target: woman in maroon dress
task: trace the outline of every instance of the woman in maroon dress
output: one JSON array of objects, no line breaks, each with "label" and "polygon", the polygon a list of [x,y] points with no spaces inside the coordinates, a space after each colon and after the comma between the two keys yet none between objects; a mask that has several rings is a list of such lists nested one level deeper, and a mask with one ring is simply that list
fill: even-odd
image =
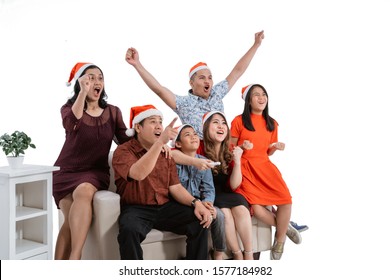
[{"label": "woman in maroon dress", "polygon": [[65,130],[65,142],[55,165],[61,168],[53,174],[53,195],[57,206],[64,215],[64,222],[58,234],[55,252],[55,259],[80,259],[82,251],[92,219],[92,200],[96,191],[108,189],[110,176],[109,172],[108,157],[113,140],[117,143],[122,143],[130,139],[126,134],[126,126],[123,121],[122,114],[119,108],[106,102],[107,97],[104,87],[104,77],[100,68],[90,63],[77,63],[72,70],[68,84],[74,79],[74,95],[61,107],[61,113]]}]

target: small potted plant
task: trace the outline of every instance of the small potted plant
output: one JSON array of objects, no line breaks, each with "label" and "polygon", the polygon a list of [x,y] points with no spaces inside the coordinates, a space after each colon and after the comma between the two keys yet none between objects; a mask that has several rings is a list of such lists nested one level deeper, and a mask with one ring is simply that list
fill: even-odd
[{"label": "small potted plant", "polygon": [[0,146],[7,157],[7,159],[11,168],[19,168],[23,163],[23,159],[24,151],[30,147],[35,149],[36,147],[32,142],[31,144],[31,139],[25,132],[15,131],[10,135],[6,133],[0,136]]}]

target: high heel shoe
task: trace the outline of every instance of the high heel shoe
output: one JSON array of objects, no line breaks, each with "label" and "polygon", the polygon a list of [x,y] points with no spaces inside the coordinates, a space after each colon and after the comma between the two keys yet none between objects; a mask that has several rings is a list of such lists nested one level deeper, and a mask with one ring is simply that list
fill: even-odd
[{"label": "high heel shoe", "polygon": [[282,256],[284,249],[284,242],[278,242],[275,240],[273,245],[271,249],[270,255],[270,259],[273,260],[280,260]]}]

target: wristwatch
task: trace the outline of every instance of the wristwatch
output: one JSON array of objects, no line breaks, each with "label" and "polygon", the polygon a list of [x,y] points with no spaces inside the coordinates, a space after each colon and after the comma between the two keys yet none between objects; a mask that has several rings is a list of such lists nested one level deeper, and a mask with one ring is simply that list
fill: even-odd
[{"label": "wristwatch", "polygon": [[195,206],[196,201],[200,201],[200,199],[196,198],[194,199],[193,199],[191,203],[192,207],[196,207]]}]

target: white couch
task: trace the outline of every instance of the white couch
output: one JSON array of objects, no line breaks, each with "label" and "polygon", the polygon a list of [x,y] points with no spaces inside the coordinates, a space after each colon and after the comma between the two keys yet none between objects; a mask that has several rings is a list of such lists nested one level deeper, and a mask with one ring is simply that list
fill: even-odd
[{"label": "white couch", "polygon": [[[109,190],[105,191],[98,191],[95,195],[93,201],[93,206],[94,212],[93,219],[82,254],[82,259],[94,260],[99,259],[113,260],[120,259],[119,246],[117,240],[117,236],[119,231],[117,220],[120,213],[120,196],[115,192],[116,188],[114,181],[114,174],[111,164],[113,151],[109,156],[110,171],[111,175]],[[141,245],[143,250],[144,259],[155,260],[182,259],[185,258],[186,242],[186,236],[153,229],[147,236]],[[259,257],[259,253],[271,249],[272,235],[271,227],[260,222],[252,217],[253,241],[253,248],[256,257]],[[63,220],[61,210],[59,220],[61,226]],[[231,254],[227,253],[224,258],[229,258]]]}]

